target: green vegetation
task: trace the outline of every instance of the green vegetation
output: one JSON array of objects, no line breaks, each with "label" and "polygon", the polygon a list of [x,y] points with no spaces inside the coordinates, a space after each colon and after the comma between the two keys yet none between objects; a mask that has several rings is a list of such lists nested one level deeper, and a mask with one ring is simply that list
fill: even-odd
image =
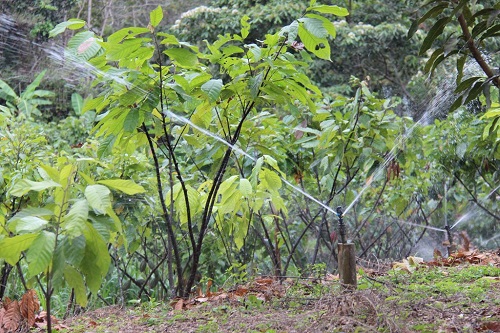
[{"label": "green vegetation", "polygon": [[[246,283],[258,274],[319,279],[337,269],[336,206],[344,207],[349,238],[356,244],[356,255],[363,260],[400,258],[435,247],[445,254],[442,241],[491,249],[499,245],[500,123],[499,75],[496,71],[499,29],[498,4],[488,1],[431,1],[418,10],[401,1],[350,1],[331,3],[284,1],[214,1],[191,8],[164,9],[156,5],[132,10],[132,17],[113,9],[112,0],[22,3],[7,1],[0,5],[11,17],[0,16],[0,35],[9,47],[0,52],[0,63],[6,64],[0,82],[0,298],[22,295],[26,289],[36,288],[46,311],[69,315],[80,307],[120,304],[152,304]],[[391,272],[382,279],[363,278],[352,301],[361,303],[358,319],[385,315],[371,305],[364,289],[377,290],[377,298],[402,305],[429,300],[430,294],[439,295],[440,312],[452,305],[446,299],[458,294],[468,302],[479,302],[491,286],[485,276],[498,277],[497,267],[481,266],[462,269],[411,269],[412,273]],[[38,50],[58,59],[63,71],[44,61],[36,61],[28,72],[12,46],[19,30],[42,44]],[[299,296],[285,304],[291,309],[302,304],[306,288],[313,298],[328,294],[339,297],[336,287],[321,285],[295,285],[286,292]],[[270,303],[250,293],[238,305],[251,313],[262,312]],[[445,321],[429,324],[415,321],[414,331],[439,329]],[[279,327],[262,325],[241,328],[250,331],[280,331]],[[209,319],[200,331],[218,331],[220,323]],[[218,307],[209,310],[226,315],[230,308]],[[384,318],[383,329],[392,330],[392,324]],[[19,28],[33,17],[34,24]],[[171,13],[184,13],[175,21]],[[315,322],[321,313],[306,319]]]}]

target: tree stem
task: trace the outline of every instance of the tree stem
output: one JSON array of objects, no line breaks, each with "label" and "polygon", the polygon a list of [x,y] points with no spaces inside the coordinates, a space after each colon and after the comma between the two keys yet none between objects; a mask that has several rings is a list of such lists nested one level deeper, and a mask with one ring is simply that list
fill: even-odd
[{"label": "tree stem", "polygon": [[457,16],[460,25],[465,39],[468,47],[472,55],[476,61],[480,66],[484,72],[492,81],[494,85],[498,88],[500,88],[500,78],[495,75],[493,71],[488,64],[477,47],[468,28],[466,20],[462,13]]}]

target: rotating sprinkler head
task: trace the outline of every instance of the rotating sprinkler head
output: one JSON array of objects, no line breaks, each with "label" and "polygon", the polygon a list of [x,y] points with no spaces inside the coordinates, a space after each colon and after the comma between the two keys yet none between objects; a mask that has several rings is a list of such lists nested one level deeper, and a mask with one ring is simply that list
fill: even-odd
[{"label": "rotating sprinkler head", "polygon": [[336,209],[336,216],[337,214],[338,218],[342,218],[344,217],[342,209],[341,205],[340,207],[339,205]]}]

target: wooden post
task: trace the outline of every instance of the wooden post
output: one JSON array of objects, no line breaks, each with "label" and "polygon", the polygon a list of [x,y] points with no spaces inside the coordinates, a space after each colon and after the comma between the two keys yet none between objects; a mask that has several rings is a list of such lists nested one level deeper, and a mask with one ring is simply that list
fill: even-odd
[{"label": "wooden post", "polygon": [[344,288],[353,290],[357,288],[356,262],[355,249],[354,243],[350,243],[349,241],[346,243],[338,243],[338,256],[339,272],[340,280],[341,284]]}]

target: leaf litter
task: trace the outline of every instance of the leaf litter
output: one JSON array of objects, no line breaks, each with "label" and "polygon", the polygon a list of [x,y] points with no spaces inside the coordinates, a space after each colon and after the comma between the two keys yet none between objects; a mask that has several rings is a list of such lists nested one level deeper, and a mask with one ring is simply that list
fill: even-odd
[{"label": "leaf litter", "polygon": [[[228,289],[215,289],[211,281],[198,290],[188,299],[175,299],[168,304],[156,304],[125,308],[113,306],[98,309],[61,321],[53,317],[54,331],[67,332],[116,332],[120,333],[143,332],[361,332],[500,332],[500,274],[480,277],[490,286],[480,300],[475,300],[461,292],[451,294],[437,290],[414,298],[405,279],[416,272],[435,269],[439,269],[444,278],[451,274],[447,270],[481,266],[500,268],[500,249],[493,251],[482,251],[463,248],[446,258],[436,252],[433,260],[426,262],[417,257],[410,257],[390,265],[380,263],[364,264],[359,269],[358,279],[359,289],[354,291],[343,290],[340,285],[338,275],[327,274],[321,277],[285,277],[279,278],[264,276]],[[38,332],[46,331],[46,312],[39,312],[40,304],[34,290],[30,290],[18,301],[5,298],[0,304],[0,333],[15,332],[29,332],[31,327]],[[399,284],[387,279],[401,270],[396,276]],[[440,281],[428,281],[429,286]],[[459,287],[467,289],[467,284]]]}]

